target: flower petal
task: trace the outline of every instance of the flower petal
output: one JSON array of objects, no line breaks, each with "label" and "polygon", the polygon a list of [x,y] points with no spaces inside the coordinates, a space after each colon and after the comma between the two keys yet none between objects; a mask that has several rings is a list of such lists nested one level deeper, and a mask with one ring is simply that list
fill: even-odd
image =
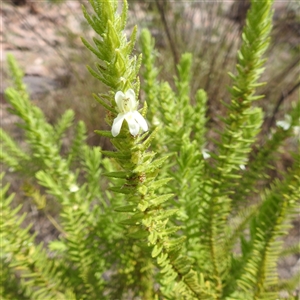
[{"label": "flower petal", "polygon": [[139,133],[140,127],[138,123],[136,121],[132,113],[130,112],[125,115],[125,118],[128,124],[129,130],[132,135],[135,136]]},{"label": "flower petal", "polygon": [[123,104],[122,106],[125,97],[124,93],[122,91],[118,91],[115,95],[115,101],[120,112],[123,112],[123,107],[122,109]]},{"label": "flower petal", "polygon": [[144,131],[148,131],[148,125],[145,119],[138,111],[134,111],[133,114],[134,119],[135,119],[142,129]]},{"label": "flower petal", "polygon": [[123,122],[125,118],[125,114],[123,114],[119,113],[117,117],[114,119],[113,124],[111,130],[112,135],[115,137],[120,133],[121,127]]},{"label": "flower petal", "polygon": [[202,151],[203,159],[207,159],[211,157],[211,155],[209,153],[207,149],[203,149]]},{"label": "flower petal", "polygon": [[128,105],[130,110],[132,111],[136,109],[137,103],[137,102],[135,98],[135,93],[133,89],[128,89],[125,93],[125,97],[129,99],[129,101]]}]

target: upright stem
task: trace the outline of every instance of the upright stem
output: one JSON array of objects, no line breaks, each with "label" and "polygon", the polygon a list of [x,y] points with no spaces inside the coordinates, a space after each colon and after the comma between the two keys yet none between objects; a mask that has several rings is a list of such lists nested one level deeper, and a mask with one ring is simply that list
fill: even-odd
[{"label": "upright stem", "polygon": [[166,20],[164,7],[160,1],[161,0],[155,0],[156,2],[157,7],[160,14],[161,18],[167,37],[171,51],[173,58],[175,71],[178,77],[178,71],[176,67],[178,65],[179,61],[179,57],[175,43],[171,35],[167,20]]}]

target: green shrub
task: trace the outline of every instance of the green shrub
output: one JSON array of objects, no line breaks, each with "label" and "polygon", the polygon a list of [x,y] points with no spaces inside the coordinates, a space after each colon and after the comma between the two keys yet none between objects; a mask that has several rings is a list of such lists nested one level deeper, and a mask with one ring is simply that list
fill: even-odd
[{"label": "green shrub", "polygon": [[[174,89],[166,82],[158,81],[158,71],[155,66],[154,43],[148,30],[143,30],[141,36],[142,56],[132,55],[137,31],[136,26],[128,40],[124,32],[127,18],[127,4],[125,0],[121,14],[117,13],[118,1],[89,0],[95,13],[91,15],[83,9],[84,15],[98,37],[93,39],[94,46],[83,38],[83,42],[99,59],[94,67],[88,67],[91,74],[109,87],[106,94],[94,94],[94,98],[107,110],[106,121],[112,131],[96,130],[98,134],[110,139],[115,151],[108,151],[86,145],[86,130],[83,122],[74,123],[74,112],[67,110],[55,125],[50,125],[41,110],[32,104],[22,80],[23,75],[12,56],[8,56],[8,62],[15,86],[6,90],[6,96],[12,107],[11,112],[21,118],[27,146],[21,147],[5,132],[1,129],[2,161],[11,171],[19,174],[26,187],[26,193],[51,221],[58,237],[47,243],[37,244],[30,225],[24,228],[25,214],[19,216],[22,205],[12,208],[13,195],[8,194],[8,185],[2,187],[1,248],[1,291],[3,299],[230,299],[277,299],[282,291],[290,292],[290,300],[299,280],[299,273],[284,282],[278,279],[277,262],[280,256],[299,252],[299,244],[284,249],[282,239],[287,234],[299,203],[299,152],[293,153],[294,163],[282,179],[266,180],[269,167],[281,145],[299,129],[299,102],[294,105],[286,120],[278,122],[276,130],[258,150],[254,151],[262,124],[263,110],[253,103],[263,97],[255,93],[265,60],[263,55],[268,46],[272,19],[271,0],[253,1],[243,33],[243,43],[239,52],[236,75],[230,74],[232,81],[230,104],[226,104],[227,116],[222,119],[224,127],[210,152],[206,148],[206,92],[199,89],[195,95],[190,96],[192,57],[189,53],[183,54],[179,63]],[[144,107],[138,111],[137,96],[140,92],[139,69],[142,64],[145,100]],[[52,216],[46,208],[54,203],[59,212],[58,216]],[[67,134],[71,144],[63,147],[62,141]],[[75,127],[72,134],[69,127]]]}]

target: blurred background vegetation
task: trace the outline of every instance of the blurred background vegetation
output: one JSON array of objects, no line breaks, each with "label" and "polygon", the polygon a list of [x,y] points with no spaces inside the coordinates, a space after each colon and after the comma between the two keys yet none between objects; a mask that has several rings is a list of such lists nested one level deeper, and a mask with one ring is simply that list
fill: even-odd
[{"label": "blurred background vegetation", "polygon": [[[80,40],[80,36],[91,37],[92,33],[83,19],[80,6],[86,1],[57,1],[31,2],[27,0],[13,0],[4,4],[2,11],[4,18],[4,33],[3,31],[4,50],[3,61],[7,52],[12,52],[25,70],[27,83],[32,91],[33,101],[37,101],[47,113],[50,121],[67,108],[75,109],[77,118],[85,121],[89,130],[89,143],[109,147],[92,131],[103,127],[103,115],[98,104],[91,97],[92,92],[100,92],[104,87],[87,73],[85,65],[93,65],[96,59],[85,49]],[[241,41],[241,31],[249,4],[248,0],[240,1],[206,2],[191,1],[129,1],[130,16],[128,30],[137,23],[140,30],[145,27],[150,29],[156,41],[157,57],[161,79],[172,82],[180,55],[185,52],[190,52],[194,55],[192,97],[197,89],[202,88],[208,92],[210,126],[218,126],[218,116],[222,115],[224,108],[219,100],[229,101],[226,85],[230,85],[230,79],[226,72],[234,71],[236,60],[236,53]],[[265,111],[264,133],[270,131],[277,118],[281,118],[292,102],[297,99],[299,90],[300,34],[300,3],[294,1],[286,2],[275,2],[274,27],[272,37],[272,43],[268,53],[268,60],[263,80],[268,83],[261,88],[260,92],[267,96],[261,102]],[[4,85],[8,84],[4,65],[3,63]],[[139,44],[137,40],[136,51],[139,52]],[[0,87],[3,94],[4,87]]]},{"label": "blurred background vegetation", "polygon": [[[45,112],[51,124],[68,108],[74,109],[77,118],[84,121],[88,129],[88,143],[107,149],[111,147],[109,141],[93,133],[95,129],[107,129],[104,119],[105,112],[92,97],[91,93],[100,93],[106,88],[88,73],[86,65],[94,65],[95,59],[82,43],[79,36],[91,39],[93,34],[82,16],[81,4],[86,5],[87,1],[45,1],[35,2],[27,0],[13,0],[4,2],[1,8],[4,30],[0,33],[2,42],[1,71],[2,81],[0,93],[1,113],[1,126],[22,143],[22,130],[14,125],[19,121],[7,112],[8,106],[5,102],[3,91],[10,83],[5,58],[7,53],[13,53],[25,72],[25,82],[29,88],[33,102]],[[241,42],[241,31],[249,4],[248,0],[212,2],[178,0],[174,1],[165,0],[141,1],[129,0],[129,16],[128,33],[136,23],[140,31],[146,27],[150,30],[156,42],[156,55],[160,71],[159,78],[168,81],[174,87],[173,78],[177,71],[175,66],[183,52],[193,53],[192,84],[192,102],[196,89],[203,88],[208,92],[208,138],[215,138],[213,129],[220,129],[219,117],[225,114],[225,109],[220,100],[226,102],[230,101],[226,86],[232,83],[227,73],[235,70],[236,54]],[[300,27],[300,4],[296,1],[275,1],[274,25],[271,45],[267,54],[268,59],[262,80],[268,82],[258,91],[266,96],[260,101],[265,113],[265,118],[260,143],[264,144],[264,137],[271,134],[277,120],[282,120],[294,101],[299,101]],[[11,189],[17,192],[16,201],[26,202],[24,209],[28,210],[35,225],[32,230],[39,232],[38,239],[47,242],[56,231],[47,218],[33,206],[23,181],[8,172],[7,179],[12,183]],[[278,176],[291,165],[292,161],[289,151],[295,150],[296,142],[291,138],[285,144],[270,173],[271,178]],[[290,236],[300,236],[299,220]],[[50,208],[50,213],[55,216],[55,207]],[[207,148],[213,152],[213,145],[208,143]],[[65,137],[64,144],[68,146],[68,137]],[[135,49],[140,52],[138,40]],[[141,91],[140,99],[144,96]]]}]

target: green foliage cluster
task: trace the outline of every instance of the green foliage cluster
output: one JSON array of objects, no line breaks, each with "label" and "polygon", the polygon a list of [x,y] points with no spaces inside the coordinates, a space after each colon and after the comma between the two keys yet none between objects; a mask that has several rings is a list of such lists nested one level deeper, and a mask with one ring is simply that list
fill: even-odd
[{"label": "green foliage cluster", "polygon": [[[147,29],[140,34],[143,56],[136,57],[133,53],[137,31],[135,27],[128,41],[126,36],[127,4],[125,0],[121,13],[118,13],[118,1],[89,0],[95,14],[91,15],[83,8],[84,16],[97,35],[93,45],[83,38],[83,42],[99,60],[94,69],[89,66],[89,72],[109,88],[108,93],[93,96],[107,110],[106,121],[110,127],[120,111],[115,101],[115,93],[132,89],[139,95],[140,85],[138,74],[142,63],[142,89],[145,95],[144,107],[139,111],[148,121],[150,130],[134,137],[129,132],[127,122],[123,122],[120,134],[113,138],[110,131],[96,130],[98,134],[111,139],[115,151],[105,151],[98,147],[91,147],[86,144],[86,130],[83,122],[74,123],[74,113],[68,109],[53,126],[48,123],[42,111],[31,103],[22,79],[23,75],[11,55],[7,58],[15,86],[6,90],[6,96],[12,107],[11,112],[20,117],[25,134],[26,146],[21,148],[5,131],[1,130],[1,161],[26,182],[27,194],[57,229],[57,237],[47,244],[36,244],[31,225],[22,227],[27,214],[20,215],[22,204],[14,208],[7,184],[1,189],[1,266],[3,273],[1,280],[1,296],[5,299],[238,299],[278,299],[281,291],[290,292],[290,300],[298,281],[300,273],[288,280],[283,281],[278,278],[277,263],[279,257],[299,252],[299,244],[284,249],[282,238],[287,233],[299,205],[300,167],[299,153],[293,153],[294,163],[281,180],[265,181],[270,164],[281,145],[299,126],[300,103],[295,104],[289,116],[289,122],[281,123],[261,147],[256,139],[263,122],[263,110],[253,103],[263,97],[254,94],[265,61],[262,57],[268,46],[272,21],[271,0],[253,1],[243,33],[243,43],[238,54],[237,74],[231,76],[233,83],[229,91],[232,102],[226,103],[227,115],[222,119],[224,126],[211,151],[207,151],[206,124],[207,97],[204,89],[191,96],[191,79],[192,54],[184,53],[177,67],[178,75],[174,77],[174,90],[169,83],[158,80],[159,72],[155,65],[154,41]],[[47,208],[52,201],[57,205],[59,214],[53,218]],[[260,147],[258,151],[253,151],[254,147]],[[264,183],[265,187],[258,189]]]}]

